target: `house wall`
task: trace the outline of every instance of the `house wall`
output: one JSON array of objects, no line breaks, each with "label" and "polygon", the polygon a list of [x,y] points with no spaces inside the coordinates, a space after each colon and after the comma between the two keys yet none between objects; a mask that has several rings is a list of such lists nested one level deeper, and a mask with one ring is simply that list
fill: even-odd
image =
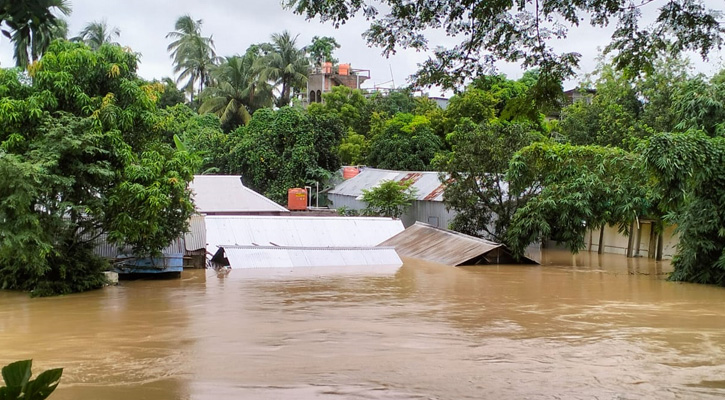
[{"label": "house wall", "polygon": [[[441,202],[433,201],[415,201],[411,206],[407,213],[400,217],[405,227],[411,226],[417,221],[423,222],[438,227],[447,229],[449,224],[455,216],[454,212],[450,212],[445,209],[445,205]],[[331,201],[330,207],[337,209],[344,206],[349,209],[360,210],[366,208],[366,203],[355,199],[355,197],[329,193],[328,200]]]},{"label": "house wall", "polygon": [[[607,226],[604,231],[603,248],[603,253],[609,253],[625,255],[627,249],[629,238],[623,234],[618,232],[617,226]],[[650,249],[650,243],[652,228],[652,224],[644,221],[641,225],[641,232],[639,236],[639,254],[636,253],[637,246],[636,235],[634,245],[635,247],[633,255],[637,256],[648,257],[651,255],[653,258],[656,250],[656,241],[654,248]],[[679,242],[679,236],[675,232],[675,226],[665,226],[663,245],[663,259],[671,259],[676,251],[676,247]],[[599,248],[599,238],[600,230],[589,230],[585,236],[586,250],[594,252],[598,252]],[[635,235],[637,234],[635,229]]]}]

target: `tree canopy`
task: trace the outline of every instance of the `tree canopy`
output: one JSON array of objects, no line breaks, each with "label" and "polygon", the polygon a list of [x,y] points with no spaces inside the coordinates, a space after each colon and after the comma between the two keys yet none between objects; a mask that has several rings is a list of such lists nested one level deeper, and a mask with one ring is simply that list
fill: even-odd
[{"label": "tree canopy", "polygon": [[615,66],[632,74],[653,70],[653,62],[659,55],[690,50],[698,52],[705,58],[711,50],[720,48],[723,30],[718,19],[720,11],[708,9],[700,0],[673,0],[664,2],[656,12],[656,21],[650,25],[643,24],[643,10],[650,2],[635,3],[628,0],[588,0],[584,1],[550,0],[500,1],[462,1],[446,0],[433,2],[424,0],[405,1],[395,0],[362,1],[358,0],[286,0],[286,6],[309,19],[316,18],[330,22],[337,28],[360,13],[372,23],[364,34],[369,44],[381,47],[385,55],[393,54],[400,47],[429,51],[428,33],[436,29],[460,40],[453,48],[435,48],[433,57],[422,64],[414,79],[418,85],[440,85],[446,88],[462,87],[467,79],[491,73],[494,61],[520,62],[524,68],[540,68],[541,77],[533,88],[538,93],[553,95],[559,82],[573,76],[581,55],[575,51],[556,52],[549,42],[567,37],[568,29],[578,26],[586,20],[594,27],[617,26],[605,51],[613,54]]},{"label": "tree canopy", "polygon": [[0,180],[0,274],[2,288],[28,290],[39,295],[66,293],[99,287],[104,281],[101,270],[106,262],[92,253],[96,240],[105,234],[112,243],[130,245],[137,255],[155,254],[186,229],[187,219],[194,210],[187,185],[197,166],[196,157],[187,152],[176,150],[163,140],[157,127],[158,117],[155,103],[160,93],[158,86],[141,81],[135,76],[137,56],[116,46],[104,45],[94,52],[82,44],[58,41],[51,44],[44,56],[30,71],[31,83],[21,80],[16,71],[0,69],[0,169],[5,179]]}]

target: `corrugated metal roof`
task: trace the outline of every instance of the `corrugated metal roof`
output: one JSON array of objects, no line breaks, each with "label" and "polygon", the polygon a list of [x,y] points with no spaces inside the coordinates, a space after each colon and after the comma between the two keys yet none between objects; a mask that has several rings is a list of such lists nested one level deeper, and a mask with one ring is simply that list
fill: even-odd
[{"label": "corrugated metal roof", "polygon": [[190,184],[198,213],[229,213],[271,212],[277,213],[290,211],[280,205],[244,186],[240,175],[195,175],[193,180]]},{"label": "corrugated metal roof", "polygon": [[374,188],[384,181],[391,180],[397,181],[414,180],[413,186],[416,190],[417,200],[426,201],[443,201],[443,182],[439,181],[438,172],[421,172],[399,171],[386,170],[371,168],[365,168],[356,176],[346,180],[329,191],[328,193],[355,197],[358,198],[362,196],[362,190]]},{"label": "corrugated metal roof", "polygon": [[[95,243],[94,254],[109,259],[114,259],[121,255],[128,255],[133,253],[132,248],[127,245],[120,249],[115,245],[109,242],[106,234],[103,234],[97,238]],[[185,251],[184,238],[177,238],[168,246],[161,251],[162,254],[171,254],[184,253]]]},{"label": "corrugated metal roof", "polygon": [[404,227],[401,221],[389,218],[357,217],[313,217],[291,216],[205,216],[207,232],[207,252],[215,254],[219,245],[253,246],[320,247],[370,247],[375,246],[403,231]]},{"label": "corrugated metal roof", "polygon": [[189,222],[189,231],[184,235],[185,247],[186,251],[194,251],[202,249],[205,249],[207,241],[206,240],[206,227],[204,217],[203,215],[192,215]]},{"label": "corrugated metal roof", "polygon": [[[401,233],[381,243],[380,246],[393,246],[401,256],[417,258],[449,265],[457,266],[469,263],[473,264],[480,263],[511,263],[513,259],[503,245],[457,232],[435,227],[421,222],[417,222]],[[527,262],[535,262],[527,258]]]},{"label": "corrugated metal roof", "polygon": [[393,248],[374,247],[362,248],[318,248],[296,247],[252,246],[223,246],[225,254],[232,269],[285,268],[326,267],[376,266],[400,267],[403,263]]}]

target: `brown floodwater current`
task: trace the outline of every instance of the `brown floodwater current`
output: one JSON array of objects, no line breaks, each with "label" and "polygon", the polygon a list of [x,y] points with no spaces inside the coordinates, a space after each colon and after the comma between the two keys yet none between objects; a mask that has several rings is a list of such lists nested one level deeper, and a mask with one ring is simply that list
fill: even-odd
[{"label": "brown floodwater current", "polygon": [[98,291],[55,298],[30,298],[23,293],[0,292],[0,363],[33,357],[35,374],[50,367],[65,367],[62,381],[52,400],[81,399],[563,399],[711,399],[725,397],[725,288],[665,281],[670,264],[610,255],[544,252],[542,266],[488,266],[456,268],[409,260],[394,274],[369,276],[362,274],[251,276],[237,269],[224,274],[209,270],[186,270],[179,280],[126,282]]}]

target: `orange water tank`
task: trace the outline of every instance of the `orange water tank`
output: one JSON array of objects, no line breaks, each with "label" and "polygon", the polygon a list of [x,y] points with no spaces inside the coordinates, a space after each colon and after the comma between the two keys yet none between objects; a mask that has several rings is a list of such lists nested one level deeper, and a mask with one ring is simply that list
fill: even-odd
[{"label": "orange water tank", "polygon": [[339,76],[340,75],[348,75],[350,71],[350,64],[339,64],[338,69]]},{"label": "orange water tank", "polygon": [[293,188],[288,190],[288,209],[292,211],[293,210],[306,210],[308,201],[307,196],[307,191],[302,188]]},{"label": "orange water tank", "polygon": [[348,179],[352,178],[356,176],[360,173],[360,171],[358,167],[350,166],[348,166],[343,168],[343,179]]},{"label": "orange water tank", "polygon": [[332,71],[332,63],[330,62],[325,62],[323,65],[323,73],[328,74],[330,74]]}]

